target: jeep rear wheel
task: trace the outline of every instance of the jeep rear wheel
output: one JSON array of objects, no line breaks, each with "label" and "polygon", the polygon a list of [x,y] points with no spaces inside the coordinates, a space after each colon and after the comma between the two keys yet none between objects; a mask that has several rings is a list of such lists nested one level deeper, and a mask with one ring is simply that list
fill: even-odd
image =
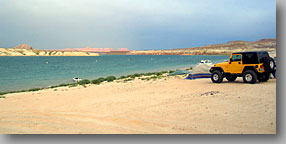
[{"label": "jeep rear wheel", "polygon": [[223,80],[223,76],[221,72],[219,71],[214,71],[211,76],[211,79],[213,83],[221,83]]},{"label": "jeep rear wheel", "polygon": [[269,80],[270,76],[270,74],[268,73],[264,75],[259,78],[259,81],[262,82],[267,82]]},{"label": "jeep rear wheel", "polygon": [[255,84],[257,81],[257,74],[252,70],[248,70],[244,72],[243,75],[243,81],[246,83]]},{"label": "jeep rear wheel", "polygon": [[231,81],[231,82],[236,80],[237,78],[237,76],[228,75],[227,77],[226,75],[226,79],[229,81]]}]

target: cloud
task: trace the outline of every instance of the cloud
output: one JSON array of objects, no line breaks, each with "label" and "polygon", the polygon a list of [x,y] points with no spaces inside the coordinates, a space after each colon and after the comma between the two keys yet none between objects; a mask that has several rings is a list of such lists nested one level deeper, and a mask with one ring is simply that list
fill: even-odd
[{"label": "cloud", "polygon": [[1,29],[0,37],[2,40],[0,46],[13,46],[22,43],[28,43],[34,47],[44,49],[57,49],[69,47],[84,47],[88,45],[92,47],[114,47],[112,48],[127,47],[130,49],[150,49],[173,48],[197,46],[213,43],[225,42],[229,40],[256,40],[261,38],[270,37],[275,38],[276,32],[276,2],[267,0],[239,0],[158,0],[154,1],[150,0],[110,0],[106,1],[98,0],[36,0],[12,0],[8,1],[1,1],[0,17],[3,23],[0,23]]}]

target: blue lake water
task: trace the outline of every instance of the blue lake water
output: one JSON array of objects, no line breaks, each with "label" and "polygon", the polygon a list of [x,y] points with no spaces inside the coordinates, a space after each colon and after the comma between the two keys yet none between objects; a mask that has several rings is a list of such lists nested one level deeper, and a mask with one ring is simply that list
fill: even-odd
[{"label": "blue lake water", "polygon": [[73,77],[79,77],[83,79],[88,79],[92,80],[101,77],[111,76],[112,75],[117,77],[134,73],[151,72],[181,68],[193,66],[200,62],[201,59],[209,59],[216,63],[221,62],[229,58],[229,56],[180,56],[176,55],[172,56],[165,55],[161,56],[155,56],[123,55],[103,55],[105,56],[93,57],[0,57],[0,92],[6,91],[27,89],[30,88],[46,87],[63,83],[71,83]]}]

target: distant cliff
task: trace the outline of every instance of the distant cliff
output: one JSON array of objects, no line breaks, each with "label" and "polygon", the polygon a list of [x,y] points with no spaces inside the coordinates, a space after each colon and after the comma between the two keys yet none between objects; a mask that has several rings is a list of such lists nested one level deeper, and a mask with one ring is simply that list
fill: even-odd
[{"label": "distant cliff", "polygon": [[81,52],[71,51],[65,52],[67,51],[48,50],[40,50],[34,49],[30,46],[26,44],[22,44],[24,45],[19,45],[13,48],[0,48],[0,56],[99,56],[99,54],[98,53],[86,52]]},{"label": "distant cliff", "polygon": [[156,50],[136,51],[132,51],[128,54],[133,55],[228,55],[234,52],[249,51],[261,51],[276,52],[276,39],[264,39],[257,41],[253,42],[241,41],[231,41],[225,44],[208,45],[200,47],[188,48],[175,49],[167,50]]}]

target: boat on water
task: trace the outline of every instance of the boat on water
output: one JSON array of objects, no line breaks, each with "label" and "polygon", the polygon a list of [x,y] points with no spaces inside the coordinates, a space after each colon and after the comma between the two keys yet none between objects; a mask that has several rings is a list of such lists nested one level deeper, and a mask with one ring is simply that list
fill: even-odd
[{"label": "boat on water", "polygon": [[206,60],[201,60],[200,62],[201,64],[205,64],[212,65],[213,64],[211,60],[204,59]]},{"label": "boat on water", "polygon": [[79,82],[83,80],[77,77],[76,77],[74,78],[73,79],[74,82]]}]

